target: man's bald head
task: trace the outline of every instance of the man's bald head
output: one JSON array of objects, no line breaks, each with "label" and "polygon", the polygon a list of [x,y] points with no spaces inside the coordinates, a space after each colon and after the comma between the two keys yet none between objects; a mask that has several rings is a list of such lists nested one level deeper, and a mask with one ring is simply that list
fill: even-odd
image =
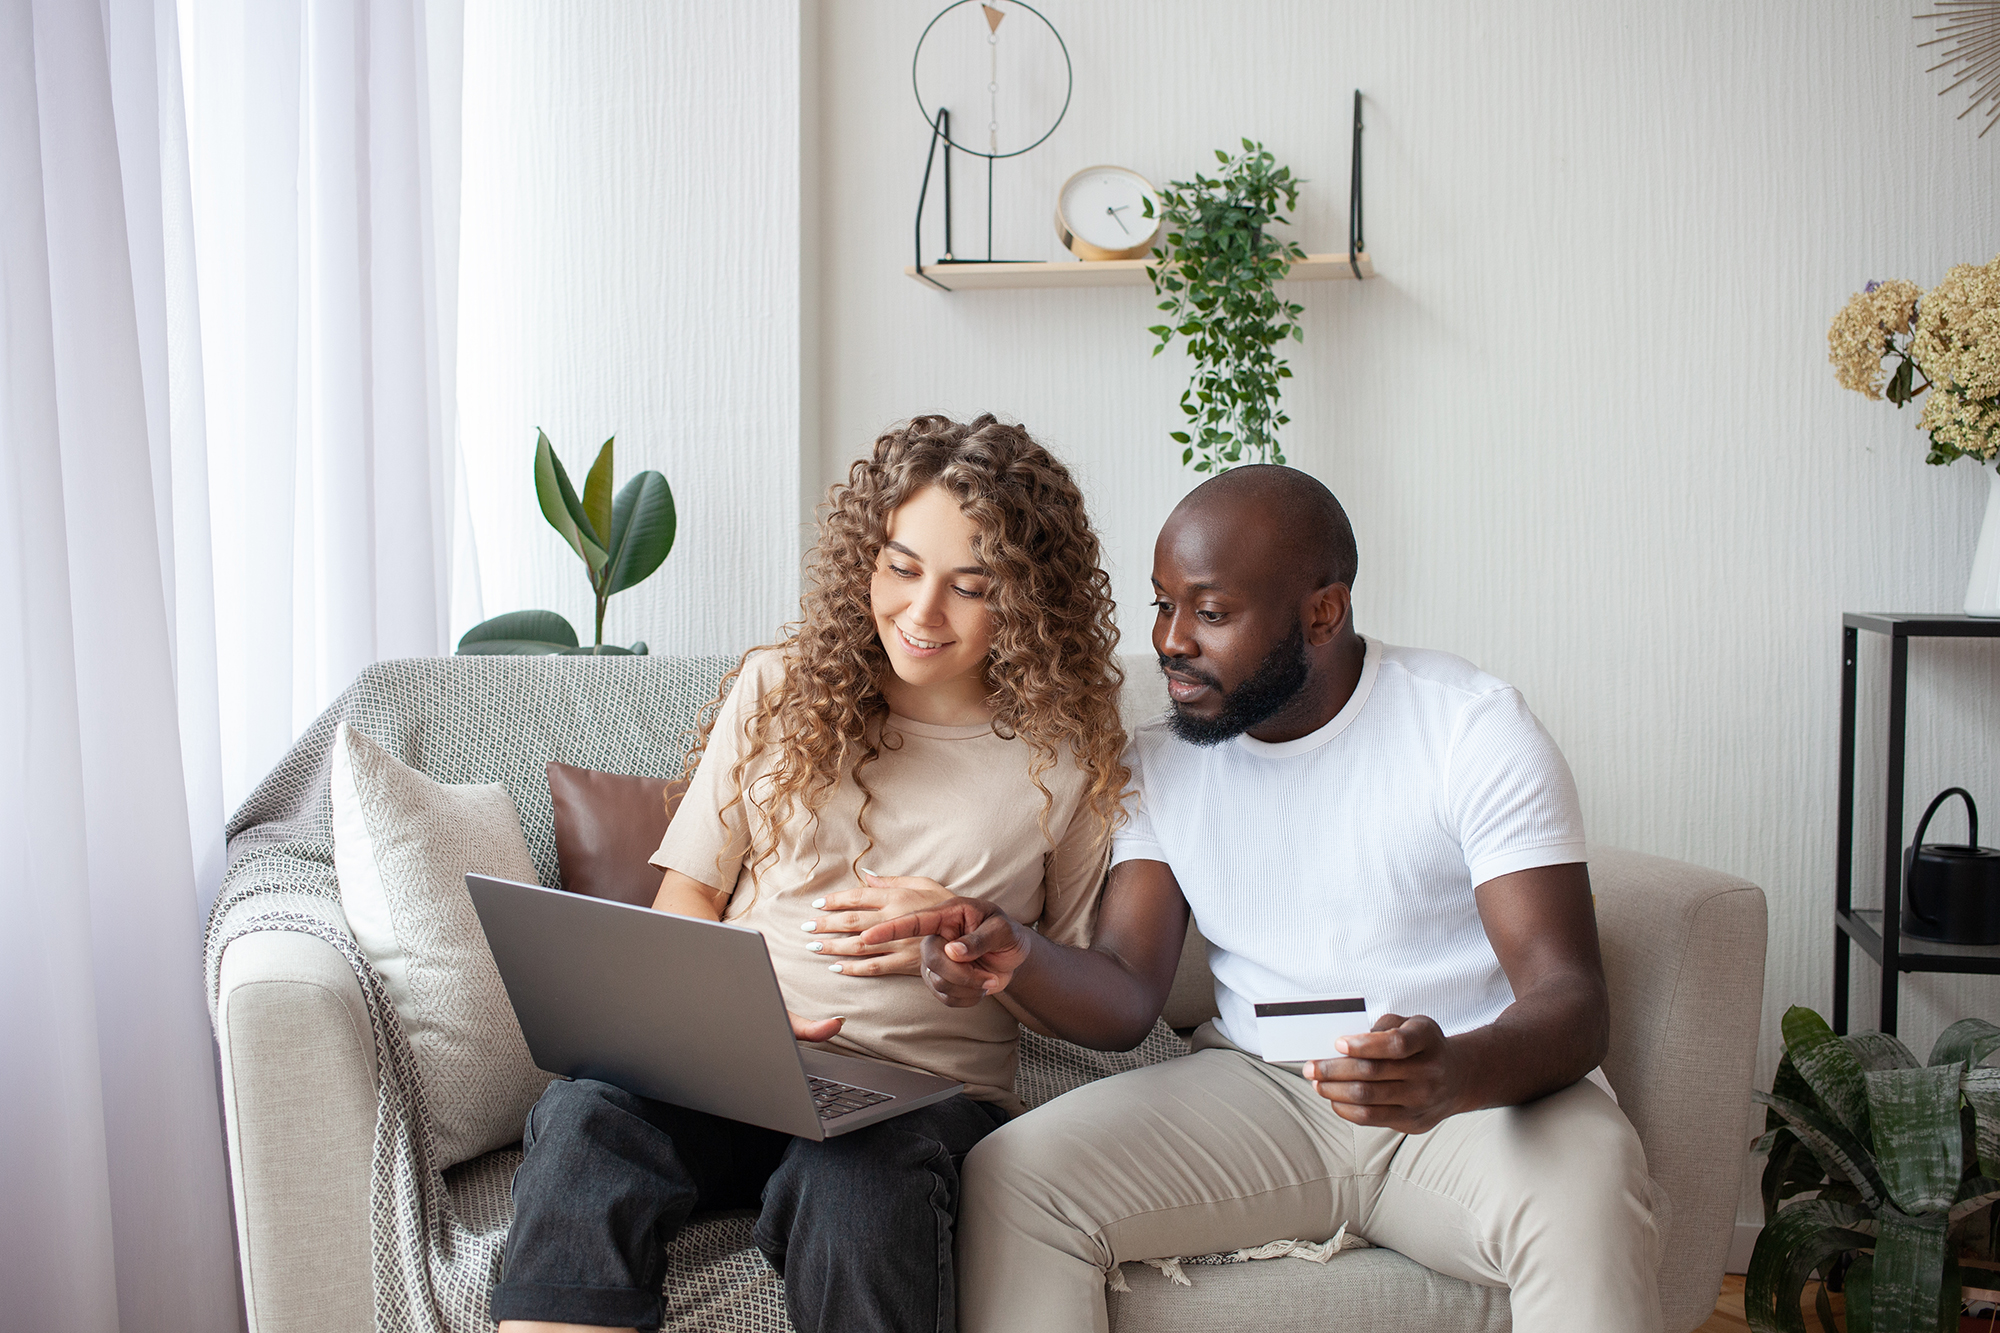
[{"label": "man's bald head", "polygon": [[1365,649],[1351,616],[1351,587],[1358,559],[1348,516],[1327,488],[1303,472],[1281,466],[1255,465],[1238,468],[1203,483],[1178,504],[1155,542],[1153,578],[1156,614],[1153,637],[1173,706],[1171,724],[1178,737],[1196,744],[1212,744],[1245,733],[1263,742],[1296,739],[1328,721],[1354,689]]},{"label": "man's bald head", "polygon": [[1234,468],[1207,481],[1183,498],[1168,519],[1168,527],[1196,522],[1221,537],[1227,530],[1264,535],[1263,552],[1269,560],[1310,580],[1309,587],[1318,588],[1337,583],[1351,587],[1357,574],[1358,554],[1352,527],[1340,503],[1325,485],[1305,472],[1287,466],[1257,464]]}]

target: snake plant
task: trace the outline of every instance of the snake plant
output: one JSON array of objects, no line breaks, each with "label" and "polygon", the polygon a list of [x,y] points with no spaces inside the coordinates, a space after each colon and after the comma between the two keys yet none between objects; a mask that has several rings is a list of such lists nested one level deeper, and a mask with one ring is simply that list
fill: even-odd
[{"label": "snake plant", "polygon": [[556,612],[540,610],[513,612],[485,621],[469,630],[457,646],[460,654],[644,654],[648,650],[642,641],[627,649],[602,643],[608,598],[650,577],[671,551],[677,530],[672,491],[661,472],[641,471],[614,495],[614,438],[604,441],[580,497],[545,434],[539,430],[534,469],[538,503],[545,518],[584,563],[595,599],[595,644],[582,648],[570,623]]},{"label": "snake plant", "polygon": [[1781,1022],[1786,1051],[1770,1093],[1755,1094],[1767,1107],[1767,1131],[1752,1147],[1769,1155],[1762,1181],[1766,1218],[1745,1278],[1745,1308],[1750,1326],[1765,1333],[1807,1333],[1800,1299],[1815,1270],[1821,1275],[1815,1308],[1825,1333],[1834,1328],[1828,1282],[1844,1282],[1847,1328],[1854,1333],[1907,1333],[1957,1329],[1962,1289],[1957,1258],[1968,1241],[1991,1253],[2000,1178],[2000,1070],[1981,1065],[2000,1045],[2000,1027],[1980,1019],[1963,1019],[1943,1032],[1924,1065],[1895,1037],[1873,1031],[1837,1036],[1817,1013],[1795,1005]]}]

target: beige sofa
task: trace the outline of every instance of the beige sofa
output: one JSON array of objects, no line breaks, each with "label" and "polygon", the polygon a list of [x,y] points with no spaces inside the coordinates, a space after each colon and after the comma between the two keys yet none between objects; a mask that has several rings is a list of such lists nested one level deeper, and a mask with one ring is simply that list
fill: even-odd
[{"label": "beige sofa", "polygon": [[[263,928],[234,938],[220,954],[213,993],[243,1276],[252,1333],[354,1333],[372,1327],[370,1184],[376,1137],[378,1058],[369,1012],[350,961],[330,943],[289,929]],[[1733,1230],[1745,1150],[1765,951],[1765,902],[1760,888],[1725,874],[1612,848],[1595,848],[1590,862],[1613,1006],[1613,1041],[1605,1069],[1647,1149],[1650,1169],[1672,1204],[1660,1289],[1667,1330],[1687,1333],[1711,1312]],[[1193,1286],[1179,1286],[1142,1264],[1124,1266],[1128,1291],[1111,1296],[1113,1328],[1130,1330],[1508,1329],[1507,1294],[1437,1275],[1387,1250],[1355,1250],[1322,1265],[1291,1259],[1187,1268]],[[1168,1011],[1169,1022],[1185,1029],[1214,1012],[1200,939],[1192,933]],[[1135,670],[1129,712],[1148,710],[1158,677],[1142,665]],[[444,693],[427,686],[405,691],[397,707],[421,712]],[[422,665],[421,678],[482,669]],[[438,725],[417,720],[411,734],[432,737]],[[517,789],[525,822],[538,817]],[[245,815],[232,828],[247,840]]]}]

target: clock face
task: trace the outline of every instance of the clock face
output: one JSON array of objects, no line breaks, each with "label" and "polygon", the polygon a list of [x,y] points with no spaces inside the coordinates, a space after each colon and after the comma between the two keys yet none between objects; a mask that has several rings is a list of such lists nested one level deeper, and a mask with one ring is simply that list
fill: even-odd
[{"label": "clock face", "polygon": [[[1057,227],[1066,245],[1084,259],[1139,258],[1149,251],[1159,225],[1157,196],[1150,183],[1136,173],[1119,167],[1101,166],[1078,171],[1064,186],[1058,199]],[[1151,200],[1154,216],[1147,217],[1145,203]]]}]

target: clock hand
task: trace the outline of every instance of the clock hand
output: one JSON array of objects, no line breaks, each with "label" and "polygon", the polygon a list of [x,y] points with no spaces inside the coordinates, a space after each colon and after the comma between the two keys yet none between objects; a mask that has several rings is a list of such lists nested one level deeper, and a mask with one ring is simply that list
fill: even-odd
[{"label": "clock hand", "polygon": [[1117,216],[1117,210],[1129,207],[1129,205],[1121,205],[1119,206],[1107,206],[1105,211],[1120,225],[1122,231],[1129,235],[1129,229]]}]

